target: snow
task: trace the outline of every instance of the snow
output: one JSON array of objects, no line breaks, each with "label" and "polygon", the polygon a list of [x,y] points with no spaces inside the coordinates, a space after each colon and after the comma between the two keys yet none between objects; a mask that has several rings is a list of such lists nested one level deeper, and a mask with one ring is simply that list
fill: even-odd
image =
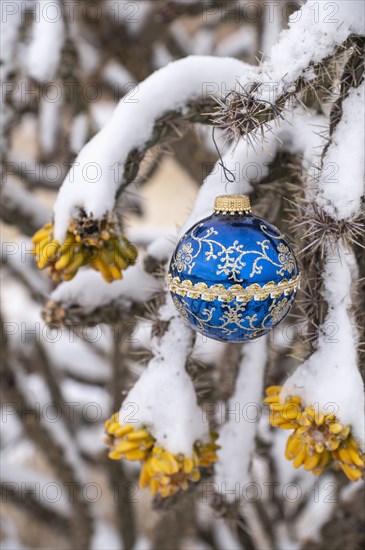
[{"label": "snow", "polygon": [[[18,211],[22,213],[26,218],[31,220],[35,227],[41,227],[49,221],[50,213],[48,209],[40,203],[38,199],[21,186],[15,178],[11,176],[7,176],[3,183],[2,191],[4,204],[6,206],[11,210]],[[31,246],[30,248],[27,250],[31,250]]]},{"label": "snow", "polygon": [[[244,525],[247,525],[246,529],[249,527],[252,539],[254,543],[254,547],[258,549],[271,549],[270,539],[266,530],[262,528],[262,524],[256,507],[254,503],[260,490],[260,488],[256,490],[253,488],[251,497],[248,491],[247,502],[241,502],[240,509],[244,523]],[[277,548],[281,550],[287,550],[287,548],[282,545],[281,539]]]},{"label": "snow", "polygon": [[337,498],[336,494],[332,494],[333,488],[336,488],[335,479],[333,475],[327,474],[318,478],[316,482],[316,494],[311,497],[295,523],[296,534],[299,540],[304,541],[311,541],[316,542],[321,540],[321,530],[324,524],[330,520],[333,512],[337,504]]},{"label": "snow", "polygon": [[4,402],[1,406],[0,413],[1,421],[0,426],[1,446],[3,457],[9,448],[11,453],[14,447],[16,447],[17,443],[23,439],[23,428],[15,407],[12,404]]},{"label": "snow", "polygon": [[61,58],[61,52],[65,38],[65,33],[62,12],[62,7],[59,0],[53,0],[37,12],[39,19],[34,21],[32,28],[32,37],[27,52],[27,56],[25,63],[28,74],[36,80],[40,82],[49,82],[54,78]]},{"label": "snow", "polygon": [[[27,340],[27,335],[24,331],[25,328],[34,328],[35,323],[41,319],[39,313],[39,308],[36,303],[30,297],[26,289],[13,278],[6,279],[6,288],[1,288],[2,308],[5,322],[16,324],[17,332],[13,334],[9,334],[7,344],[16,348],[21,343],[26,344]],[[23,321],[24,327],[20,325]]]},{"label": "snow", "polygon": [[242,550],[242,546],[236,536],[234,530],[230,529],[225,519],[217,517],[213,524],[213,529],[218,548],[222,549],[231,550]]},{"label": "snow", "polygon": [[192,40],[193,44],[193,49],[192,53],[195,55],[208,55],[212,51],[213,47],[214,36],[212,30],[205,28],[203,28],[196,32]]},{"label": "snow", "polygon": [[323,276],[324,286],[324,291],[323,295],[329,306],[328,312],[319,335],[318,348],[286,381],[283,388],[282,397],[289,395],[297,395],[301,397],[304,405],[314,404],[321,411],[329,413],[333,412],[344,425],[350,425],[354,436],[362,448],[365,448],[364,433],[364,388],[361,376],[357,366],[357,350],[358,336],[355,324],[349,313],[351,305],[351,289],[353,282],[353,275],[351,271],[354,261],[352,253],[343,246],[339,246],[338,257],[327,257]]},{"label": "snow", "polygon": [[[336,504],[336,496],[333,492],[337,485],[335,477],[330,473],[326,473],[316,479],[312,473],[303,469],[296,470],[284,456],[288,433],[284,430],[276,430],[272,433],[273,439],[272,456],[275,462],[276,479],[279,484],[275,490],[277,495],[287,495],[284,501],[284,514],[289,515],[294,514],[294,509],[298,510],[302,503],[306,502],[301,513],[295,515],[296,519],[290,526],[282,524],[277,527],[277,536],[281,535],[279,543],[279,548],[301,548],[303,542],[310,540],[314,541],[318,540],[321,528],[329,519]],[[291,537],[287,539],[288,546],[284,546],[281,536],[288,537],[288,533]],[[266,483],[272,483],[272,479],[268,477]],[[279,532],[285,529],[286,533]],[[292,537],[296,541],[290,540]]]},{"label": "snow", "polygon": [[79,25],[75,22],[70,21],[70,27],[71,35],[76,44],[80,60],[80,68],[84,74],[85,78],[91,75],[94,71],[98,70],[101,58],[101,54],[99,50],[87,41],[80,33],[80,29]]},{"label": "snow", "polygon": [[339,499],[343,502],[349,502],[353,499],[355,494],[361,489],[363,490],[364,488],[364,480],[360,479],[355,482],[351,482],[341,488],[339,495]]},{"label": "snow", "polygon": [[172,61],[173,61],[173,57],[166,46],[161,42],[155,42],[153,45],[153,65],[155,69],[159,69],[163,67]]},{"label": "snow", "polygon": [[[305,76],[308,65],[320,62],[334,53],[335,49],[347,39],[352,33],[363,34],[364,30],[364,11],[361,3],[356,0],[338,0],[332,4],[333,11],[330,3],[308,0],[299,11],[294,12],[290,18],[289,27],[280,34],[278,42],[272,48],[268,58],[259,68],[259,81],[263,84],[257,93],[258,97],[273,101],[274,98],[279,96],[301,76]],[[312,71],[306,75],[310,79],[314,75]]]},{"label": "snow", "polygon": [[[129,152],[134,148],[140,148],[147,142],[151,134],[155,120],[169,109],[180,109],[190,100],[199,96],[207,84],[213,84],[213,88],[218,88],[222,96],[234,87],[236,77],[240,76],[242,86],[257,79],[263,83],[278,83],[275,94],[281,93],[285,86],[300,76],[311,62],[318,62],[333,52],[336,46],[345,40],[351,31],[357,31],[359,24],[347,9],[347,3],[339,2],[339,17],[343,24],[328,22],[322,9],[318,22],[313,23],[315,3],[309,2],[294,14],[288,30],[283,31],[277,44],[273,47],[270,57],[261,67],[258,76],[255,68],[233,59],[204,56],[193,56],[173,62],[153,74],[127,95],[118,105],[109,121],[95,137],[82,149],[61,188],[55,206],[55,235],[57,240],[62,241],[75,205],[82,206],[97,218],[113,208],[115,194],[119,181],[115,170],[120,174]],[[260,93],[272,93],[261,89]],[[160,93],[164,89],[169,93]]]},{"label": "snow", "polygon": [[127,84],[132,85],[137,85],[136,80],[133,76],[124,66],[114,59],[110,59],[105,65],[101,73],[101,77],[112,86],[119,86],[115,89],[121,91]]},{"label": "snow", "polygon": [[[14,151],[9,151],[8,160],[9,168],[13,166],[20,172],[22,178],[31,186],[45,185],[48,188],[58,188],[61,182],[61,177],[64,172],[64,167],[54,163],[46,164],[40,163],[29,157],[18,154]],[[32,119],[28,119],[30,133],[33,129],[31,127]],[[47,217],[49,222],[50,213]]]},{"label": "snow", "polygon": [[[89,381],[109,381],[111,371],[110,364],[107,358],[96,354],[91,344],[77,335],[77,329],[81,330],[83,336],[95,339],[89,334],[88,325],[81,326],[76,324],[68,328],[51,329],[46,326],[40,315],[40,306],[31,299],[24,287],[14,280],[7,280],[1,294],[2,302],[2,310],[8,336],[8,345],[14,349],[19,349],[26,354],[27,347],[33,338],[41,342],[47,355],[54,367]],[[99,332],[97,335],[101,341],[106,338],[104,334]]]},{"label": "snow", "polygon": [[225,343],[216,340],[210,339],[204,336],[197,332],[192,354],[192,358],[196,360],[205,364],[214,364],[218,363],[221,359],[225,348]]},{"label": "snow", "polygon": [[88,117],[85,113],[80,113],[76,115],[72,122],[69,141],[70,143],[70,149],[75,155],[82,148],[85,143],[87,139],[89,122]]},{"label": "snow", "polygon": [[93,311],[95,309],[119,300],[126,307],[133,302],[146,302],[152,295],[161,290],[159,283],[155,279],[144,272],[140,264],[137,264],[128,268],[123,274],[123,279],[117,280],[110,284],[104,281],[98,272],[87,268],[81,269],[71,281],[61,283],[52,293],[50,297],[53,300],[62,304],[69,304],[78,305],[86,313]]},{"label": "snow", "polygon": [[[358,333],[351,312],[352,303],[351,296],[352,288],[358,278],[358,271],[355,257],[345,244],[340,241],[331,248],[332,253],[327,254],[323,276],[324,287],[323,296],[328,304],[328,312],[323,325],[320,329],[317,349],[288,379],[284,384],[283,397],[289,394],[300,395],[305,405],[313,404],[325,412],[334,412],[342,423],[351,426],[353,434],[361,446],[364,447],[364,406],[363,383],[357,364]],[[350,92],[350,101],[344,100],[344,119],[340,121],[334,133],[334,140],[327,153],[324,163],[335,162],[338,167],[338,182],[326,180],[326,171],[319,175],[318,189],[310,185],[306,191],[307,197],[315,200],[339,220],[358,212],[360,205],[360,185],[363,162],[358,142],[363,132],[355,117],[360,111],[360,100],[363,90],[354,90]],[[295,147],[301,147],[304,154],[304,166],[312,177],[318,180],[318,162],[316,150],[322,139],[316,130],[316,123],[321,126],[321,118],[317,118],[312,128],[305,117],[297,119],[302,129],[293,120],[293,128],[299,141]],[[291,138],[286,135],[286,141],[290,144]],[[355,109],[352,109],[351,101],[355,103]]]},{"label": "snow", "polygon": [[9,11],[4,9],[3,15],[0,22],[0,53],[1,59],[0,70],[0,74],[2,82],[7,83],[8,75],[11,71],[13,67],[14,57],[14,53],[16,46],[18,31],[23,19],[25,7],[24,1],[20,0],[14,0],[12,3],[13,10]]},{"label": "snow", "polygon": [[281,9],[281,6],[275,3],[265,3],[265,10],[263,16],[263,23],[262,42],[261,47],[263,56],[266,57],[270,54],[271,49],[278,39],[278,37],[283,27],[284,20],[283,13]]},{"label": "snow", "polygon": [[94,103],[90,106],[90,111],[93,123],[95,127],[99,130],[103,128],[111,119],[115,110],[114,103],[101,101]]},{"label": "snow", "polygon": [[176,235],[172,236],[168,235],[169,236],[159,236],[148,245],[147,250],[147,256],[151,257],[160,262],[165,262],[169,259],[173,252],[175,248],[176,244]]},{"label": "snow", "polygon": [[[33,374],[27,375],[19,363],[14,369],[17,382],[25,399],[25,404],[30,407],[38,406],[42,412],[41,417],[41,422],[45,429],[49,432],[50,436],[61,448],[64,457],[73,470],[76,478],[81,484],[87,481],[85,466],[73,439],[70,433],[69,429],[61,415],[59,418],[60,411],[56,407],[54,414],[50,407],[54,405],[51,394],[45,380],[39,374]],[[53,422],[48,419],[48,414],[57,419]]]},{"label": "snow", "polygon": [[150,76],[139,85],[137,90],[133,90],[119,102],[111,119],[94,138],[85,145],[65,179],[59,193],[54,207],[55,221],[55,238],[59,241],[63,241],[75,205],[84,206],[88,214],[92,213],[97,219],[113,208],[115,195],[119,182],[119,175],[130,151],[135,148],[142,148],[151,136],[155,120],[168,110],[182,109],[189,101],[200,97],[209,83],[223,95],[234,85],[236,77],[244,72],[250,75],[256,72],[253,68],[235,59],[204,56],[192,56],[171,63]]},{"label": "snow", "polygon": [[59,129],[60,114],[60,110],[62,106],[61,99],[54,101],[50,101],[47,97],[43,97],[40,102],[39,107],[39,132],[38,130],[39,139],[43,153],[50,154],[54,151],[56,144],[57,137]]},{"label": "snow", "polygon": [[365,81],[359,87],[351,90],[348,96],[343,102],[343,115],[332,136],[332,142],[323,161],[323,169],[318,183],[319,187],[319,192],[316,198],[316,203],[328,214],[336,220],[345,219],[361,211],[361,199],[364,194],[365,145],[364,127]]},{"label": "snow", "polygon": [[92,539],[90,545],[90,550],[120,550],[122,546],[121,545],[120,536],[116,529],[111,523],[100,520],[96,522],[96,528],[93,534]]},{"label": "snow", "polygon": [[288,533],[289,530],[283,522],[278,524],[277,531],[277,542],[279,550],[302,550],[302,545],[297,541],[292,539]]},{"label": "snow", "polygon": [[170,31],[171,35],[181,51],[188,55],[193,54],[193,48],[191,42],[191,38],[188,33],[185,26],[177,19],[171,23],[170,27]]},{"label": "snow", "polygon": [[[199,96],[206,84],[213,84],[223,96],[235,83],[235,76],[242,75],[243,84],[257,77],[257,71],[236,60],[198,57],[172,63],[151,76],[121,102],[107,123],[111,107],[105,103],[92,107],[92,116],[103,129],[81,152],[65,181],[55,207],[57,239],[61,240],[76,205],[82,205],[97,217],[113,207],[117,181],[113,167],[120,162],[119,175],[130,150],[144,146],[150,137],[156,119],[170,109],[184,109],[189,100]],[[146,425],[160,445],[175,453],[181,452],[190,455],[195,440],[208,438],[209,426],[198,404],[192,382],[185,369],[187,355],[207,363],[219,362],[223,344],[197,337],[192,351],[192,334],[177,315],[168,296],[167,304],[159,310],[159,319],[170,323],[162,338],[151,337],[151,325],[144,326],[137,346],[150,345],[153,356],[146,370],[134,363],[130,369],[133,374],[142,371],[138,381],[125,399],[120,412],[120,421]],[[320,332],[317,351],[285,381],[284,392],[301,395],[305,404],[318,404],[320,409],[333,410],[343,423],[351,425],[354,434],[364,448],[363,385],[357,366],[356,349],[359,337],[351,311],[351,290],[358,276],[355,257],[340,243],[339,255],[326,258],[323,296],[330,308]],[[218,162],[203,184],[194,207],[180,234],[200,219],[211,214],[215,195],[223,193],[250,193],[255,183],[267,174],[269,163],[280,148],[303,156],[303,167],[313,173],[314,149],[323,143],[318,131],[324,126],[324,118],[306,113],[299,107],[286,115],[286,121],[272,123],[263,146],[251,147],[246,138],[230,147],[224,155],[225,165],[236,174],[236,183],[227,183]],[[279,93],[298,76],[315,77],[306,67],[326,57],[352,32],[360,32],[360,2],[329,3],[339,10],[331,16],[324,3],[310,1],[292,17],[289,30],[284,32],[259,72],[258,80],[265,84],[279,83],[275,93]],[[258,460],[249,472],[258,424],[241,417],[247,403],[258,403],[250,412],[259,412],[262,399],[263,376],[266,359],[266,340],[262,339],[244,346],[234,393],[228,403],[229,419],[220,429],[220,449],[215,480],[222,494],[233,501],[236,484],[245,485],[255,473],[262,479],[264,474]],[[359,211],[363,189],[364,143],[361,139],[364,90],[364,85],[351,92],[343,104],[343,117],[334,132],[323,166],[337,166],[333,179],[324,170],[318,180],[317,204],[334,219],[347,219]],[[63,329],[60,341],[41,341],[53,367],[91,383],[80,383],[66,377],[59,384],[66,401],[78,402],[78,409],[92,402],[98,404],[104,418],[110,405],[110,398],[105,389],[94,386],[92,382],[108,382],[110,378],[110,334],[99,343],[103,353],[97,354],[94,347]],[[144,273],[141,262],[126,271],[122,280],[109,285],[94,271],[82,268],[72,282],[62,283],[50,297],[61,304],[79,306],[85,314],[114,303],[126,309],[134,302],[145,302],[162,288],[158,282]],[[40,68],[28,59],[30,75],[45,82],[58,66],[63,32],[45,21],[34,25],[29,57],[42,47]],[[101,423],[95,423],[76,432],[77,448],[63,425],[49,426],[72,462],[80,473],[85,468],[79,453],[96,456],[101,449]],[[301,540],[318,538],[322,526],[330,517],[334,505],[321,497],[328,496],[325,485],[334,478],[327,474],[319,479],[320,501],[310,499],[293,527]],[[10,281],[4,299],[4,315],[6,320],[32,328],[37,323],[43,329],[38,306],[15,281]],[[279,431],[273,437],[273,453],[281,483],[299,480],[307,493],[314,482],[310,472],[295,471],[283,455],[287,434]],[[42,101],[40,112],[41,141],[45,153],[54,149],[58,106]],[[239,51],[249,52],[254,45],[256,31],[241,29],[220,43],[216,50],[217,55],[235,54]],[[49,402],[51,397],[41,377],[26,374],[15,365],[19,381],[29,401]],[[11,192],[14,204],[25,212],[39,216],[37,225],[41,226],[48,219],[48,212],[27,198],[29,194],[10,179],[6,192]],[[98,520],[91,547],[96,550],[122,547],[119,535],[110,524]],[[162,236],[158,228],[158,234],[148,233],[148,254],[165,261],[174,249],[174,238]],[[70,135],[70,149],[76,154],[87,140],[88,117],[81,112],[74,120]],[[101,76],[110,83],[124,86],[132,76],[115,61],[109,61]],[[213,531],[221,548],[241,548],[221,518],[213,521]],[[37,482],[39,475],[11,463],[6,455],[4,473],[12,480]],[[212,45],[212,32],[202,31],[193,42],[185,38],[185,47],[196,53],[208,51]],[[98,62],[98,52],[79,38],[77,42],[84,52],[84,65]],[[155,63],[160,66],[170,60],[162,45],[156,44]],[[20,332],[8,340],[13,349],[23,345],[22,354],[28,350]],[[18,26],[14,22],[5,38],[12,53]],[[284,532],[278,540],[279,548],[299,547]],[[273,42],[279,28],[273,26],[265,36],[264,50]],[[8,261],[24,275],[30,270],[26,263],[23,270],[17,255]],[[87,168],[89,163],[101,171],[94,182]],[[28,276],[33,288],[41,290],[40,280]],[[249,526],[255,528],[258,519],[249,516]],[[52,39],[52,65],[48,52],[51,35]],[[185,540],[186,545],[198,546],[199,541]],[[307,188],[307,198],[317,192]],[[238,409],[239,421],[232,412]],[[135,546],[143,548],[144,540]],[[130,3],[119,2],[123,8]]]},{"label": "snow", "polygon": [[[75,406],[75,410],[80,410],[85,417],[85,419],[92,423],[97,421],[101,422],[103,418],[110,416],[111,398],[106,390],[98,386],[85,383],[81,383],[75,380],[66,379],[61,382],[61,387],[62,393],[67,403],[73,403]],[[92,440],[92,445],[95,445],[95,441]]]},{"label": "snow", "polygon": [[1,482],[5,484],[10,483],[9,488],[14,485],[16,490],[24,497],[25,491],[30,491],[40,503],[57,513],[67,517],[69,515],[70,509],[66,491],[62,487],[60,483],[56,482],[54,478],[49,478],[40,473],[35,470],[23,465],[13,463],[10,457],[8,458],[2,457],[0,463],[0,472]]},{"label": "snow", "polygon": [[209,425],[204,421],[202,410],[198,407],[196,396],[192,382],[185,369],[186,357],[190,350],[192,342],[192,336],[191,332],[182,319],[176,316],[176,312],[170,299],[162,309],[160,317],[165,320],[169,318],[169,327],[161,339],[154,337],[151,342],[151,349],[154,356],[149,363],[148,367],[130,391],[124,401],[120,410],[119,419],[121,423],[133,423],[146,426],[156,439],[157,444],[173,453],[181,453],[191,456],[194,442],[198,440],[208,440]]},{"label": "snow", "polygon": [[95,352],[91,345],[75,334],[77,328],[81,329],[82,333],[86,333],[89,327],[86,325],[80,326],[76,325],[69,333],[65,327],[59,331],[53,331],[53,336],[51,331],[44,328],[41,333],[49,334],[49,338],[55,338],[55,342],[46,342],[45,350],[53,365],[60,370],[71,375],[90,382],[106,382],[110,379],[111,371],[110,361],[105,357],[100,357]]},{"label": "snow", "polygon": [[227,408],[228,421],[221,427],[218,442],[221,447],[218,452],[218,461],[215,468],[216,475],[215,479],[219,490],[229,502],[242,495],[242,488],[250,481],[249,470],[252,456],[255,446],[255,437],[258,420],[261,415],[262,407],[263,376],[267,358],[267,341],[266,336],[243,346],[243,356],[240,363],[234,393],[229,400]]},{"label": "snow", "polygon": [[0,527],[2,535],[1,546],[2,550],[29,550],[28,547],[23,546],[20,542],[17,536],[17,532],[16,525],[10,517],[5,518],[4,516],[1,520]]},{"label": "snow", "polygon": [[302,155],[301,163],[304,169],[309,171],[314,168],[314,164],[318,164],[320,147],[324,145],[324,139],[320,132],[327,127],[327,123],[325,117],[321,115],[316,115],[297,105],[292,111],[286,114],[285,118],[285,122],[281,124],[278,133],[278,138],[282,141],[284,150],[292,154]]},{"label": "snow", "polygon": [[[200,220],[212,214],[215,197],[220,194],[250,194],[256,184],[268,174],[269,166],[278,150],[280,149],[293,153],[302,154],[304,158],[304,166],[309,167],[315,150],[323,140],[318,133],[325,123],[324,117],[309,115],[302,107],[297,107],[287,113],[285,121],[280,121],[280,126],[274,122],[270,124],[265,136],[265,140],[262,145],[256,144],[254,148],[247,138],[243,138],[236,144],[232,144],[223,156],[224,165],[235,174],[235,181],[231,183],[226,181],[223,170],[218,161],[201,186],[190,215],[179,232],[181,237],[190,227]],[[159,248],[161,256],[165,256],[167,250],[172,247],[171,240],[168,244],[165,238],[161,238],[159,241],[150,245],[149,250],[154,256]]]},{"label": "snow", "polygon": [[86,455],[95,459],[96,460],[100,460],[100,454],[105,452],[105,445],[103,441],[104,432],[104,428],[102,424],[99,424],[80,428],[77,432],[77,438],[78,446],[81,452]]},{"label": "snow", "polygon": [[34,265],[34,256],[29,252],[32,250],[33,244],[30,239],[23,237],[22,241],[15,239],[11,242],[7,242],[3,239],[2,247],[1,260],[9,266],[12,272],[14,272],[19,275],[22,280],[26,282],[32,293],[36,295],[43,296],[48,292],[48,286],[43,277]]},{"label": "snow", "polygon": [[[278,430],[270,432],[272,447],[272,453],[271,453],[275,463],[275,468],[277,479],[281,487],[282,487],[291,482],[299,476],[301,484],[307,482],[313,482],[313,474],[303,469],[295,470],[290,462],[285,457],[285,451],[288,435],[286,431]],[[265,410],[262,419],[262,424],[269,425],[268,414]]]}]

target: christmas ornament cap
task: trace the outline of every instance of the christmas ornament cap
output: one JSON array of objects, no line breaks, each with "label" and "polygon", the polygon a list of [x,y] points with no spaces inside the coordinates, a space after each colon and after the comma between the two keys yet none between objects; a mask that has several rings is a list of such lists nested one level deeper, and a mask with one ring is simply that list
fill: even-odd
[{"label": "christmas ornament cap", "polygon": [[244,195],[220,195],[215,198],[214,207],[214,212],[219,214],[220,213],[224,215],[228,213],[232,215],[236,213],[240,214],[247,213],[251,213],[251,209],[250,200],[248,196]]}]

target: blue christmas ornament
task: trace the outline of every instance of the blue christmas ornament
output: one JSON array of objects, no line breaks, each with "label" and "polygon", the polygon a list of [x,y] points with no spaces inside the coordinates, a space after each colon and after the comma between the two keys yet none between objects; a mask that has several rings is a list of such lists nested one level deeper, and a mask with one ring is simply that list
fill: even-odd
[{"label": "blue christmas ornament", "polygon": [[222,341],[241,342],[257,338],[265,334],[282,320],[289,311],[294,300],[299,281],[298,268],[292,249],[285,237],[279,230],[263,219],[252,215],[248,197],[243,195],[218,196],[215,201],[214,212],[211,216],[195,224],[180,240],[173,255],[169,269],[168,284],[175,305],[180,314],[194,330],[210,338]]}]

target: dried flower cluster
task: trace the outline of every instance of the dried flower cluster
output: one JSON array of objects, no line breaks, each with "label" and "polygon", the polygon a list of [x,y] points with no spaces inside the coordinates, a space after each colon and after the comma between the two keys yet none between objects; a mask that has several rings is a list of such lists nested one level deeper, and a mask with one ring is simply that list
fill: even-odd
[{"label": "dried flower cluster", "polygon": [[311,471],[315,475],[320,475],[331,463],[339,466],[350,480],[355,481],[361,478],[364,472],[364,457],[357,443],[351,433],[351,427],[342,424],[333,413],[327,414],[321,412],[313,406],[304,406],[300,397],[296,396],[288,396],[284,402],[281,398],[282,386],[272,386],[266,389],[267,396],[264,401],[270,408],[270,422],[272,426],[295,431],[288,438],[285,454],[286,458],[293,461],[293,465],[296,469],[303,465],[305,469]]},{"label": "dried flower cluster", "polygon": [[218,446],[215,442],[217,435],[212,432],[208,443],[196,442],[194,448],[192,456],[187,456],[181,453],[175,454],[157,445],[155,440],[146,428],[137,428],[129,424],[119,424],[118,412],[105,422],[105,428],[107,435],[105,439],[106,444],[110,447],[109,458],[116,460],[124,459],[141,461],[141,469],[139,481],[140,486],[144,488],[148,487],[153,495],[158,494],[162,497],[168,497],[181,490],[186,491],[192,482],[198,482],[201,478],[201,468],[209,468],[217,459],[216,453]]},{"label": "dried flower cluster", "polygon": [[61,280],[68,281],[74,277],[81,266],[88,265],[101,273],[105,281],[109,283],[116,279],[122,279],[122,270],[135,263],[137,256],[137,249],[124,236],[119,233],[116,221],[111,219],[106,216],[99,221],[84,215],[70,223],[64,243],[60,244],[54,237],[54,228],[52,223],[48,223],[34,234],[33,239],[34,246],[33,251],[39,269],[48,268],[51,277],[56,283]]}]

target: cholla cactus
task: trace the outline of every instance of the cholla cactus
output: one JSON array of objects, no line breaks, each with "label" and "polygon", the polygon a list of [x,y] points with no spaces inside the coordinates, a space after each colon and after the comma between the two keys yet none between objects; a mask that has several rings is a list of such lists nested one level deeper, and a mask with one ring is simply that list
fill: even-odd
[{"label": "cholla cactus", "polygon": [[[363,314],[360,307],[364,269],[363,181],[364,30],[362,3],[356,0],[275,2],[215,0],[203,2],[124,2],[22,2],[5,2],[0,67],[4,88],[2,141],[5,159],[2,216],[5,222],[2,316],[4,320],[4,403],[2,483],[5,512],[0,535],[4,547],[137,548],[242,548],[246,549],[360,547],[363,530],[359,510],[364,473]],[[210,215],[216,195],[250,194],[254,211],[288,235],[300,263],[301,287],[292,312],[275,331],[244,346],[202,339],[191,332],[175,309],[166,288],[168,264],[178,239],[195,223]],[[171,203],[164,204],[156,224],[140,225],[135,215],[142,216],[150,195],[144,186],[153,177],[161,184],[167,148],[172,162],[178,162],[200,188],[187,220],[175,219],[168,228],[161,219]],[[49,502],[48,484],[62,489],[60,502]],[[36,265],[51,276],[45,278],[29,255],[31,235]],[[299,502],[293,502],[286,489],[296,487]],[[59,414],[55,423],[48,416],[50,403]],[[269,417],[261,408],[266,386]],[[47,97],[53,86],[59,94],[59,102]],[[88,498],[91,487],[97,488],[98,499]],[[193,258],[188,248],[180,266]],[[89,167],[96,168],[97,177],[89,177]],[[176,191],[169,171],[171,195]],[[54,198],[53,213],[47,207]]]}]

